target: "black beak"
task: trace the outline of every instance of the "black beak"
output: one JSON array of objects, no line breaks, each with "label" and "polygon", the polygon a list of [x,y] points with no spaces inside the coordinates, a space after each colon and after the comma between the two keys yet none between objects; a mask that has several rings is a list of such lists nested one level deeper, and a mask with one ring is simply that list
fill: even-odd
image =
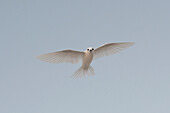
[{"label": "black beak", "polygon": [[92,50],[89,51],[92,52]]}]

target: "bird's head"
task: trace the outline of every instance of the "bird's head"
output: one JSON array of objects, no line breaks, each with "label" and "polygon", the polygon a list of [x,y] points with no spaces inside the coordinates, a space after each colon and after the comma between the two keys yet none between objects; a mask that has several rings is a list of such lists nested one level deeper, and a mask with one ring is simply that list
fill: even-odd
[{"label": "bird's head", "polygon": [[94,50],[94,48],[90,47],[89,46],[86,50],[86,51],[91,52],[95,51]]}]

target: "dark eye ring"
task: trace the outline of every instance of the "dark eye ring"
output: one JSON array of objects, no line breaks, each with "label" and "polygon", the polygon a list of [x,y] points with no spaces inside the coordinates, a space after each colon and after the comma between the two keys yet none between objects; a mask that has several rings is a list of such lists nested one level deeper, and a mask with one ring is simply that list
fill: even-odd
[{"label": "dark eye ring", "polygon": [[91,49],[94,50],[94,48]]},{"label": "dark eye ring", "polygon": [[88,49],[87,49],[88,51],[90,50]]}]

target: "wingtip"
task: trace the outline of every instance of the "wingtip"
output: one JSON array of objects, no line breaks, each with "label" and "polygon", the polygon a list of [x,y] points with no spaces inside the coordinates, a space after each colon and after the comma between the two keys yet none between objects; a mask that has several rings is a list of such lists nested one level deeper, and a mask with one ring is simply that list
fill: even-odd
[{"label": "wingtip", "polygon": [[134,42],[123,42],[123,43],[128,45],[131,46],[135,44]]},{"label": "wingtip", "polygon": [[134,42],[129,42],[129,44],[134,45],[136,43]]},{"label": "wingtip", "polygon": [[35,58],[40,59],[40,55],[36,56],[35,57]]}]

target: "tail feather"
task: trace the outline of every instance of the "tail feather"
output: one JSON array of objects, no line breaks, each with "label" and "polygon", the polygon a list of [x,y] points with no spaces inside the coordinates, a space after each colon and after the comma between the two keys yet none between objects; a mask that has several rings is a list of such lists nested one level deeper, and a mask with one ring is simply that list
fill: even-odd
[{"label": "tail feather", "polygon": [[86,76],[84,75],[89,75],[90,76],[95,74],[94,71],[93,67],[91,66],[87,67],[89,68],[85,68],[82,66],[73,74],[73,78],[84,77]]}]

